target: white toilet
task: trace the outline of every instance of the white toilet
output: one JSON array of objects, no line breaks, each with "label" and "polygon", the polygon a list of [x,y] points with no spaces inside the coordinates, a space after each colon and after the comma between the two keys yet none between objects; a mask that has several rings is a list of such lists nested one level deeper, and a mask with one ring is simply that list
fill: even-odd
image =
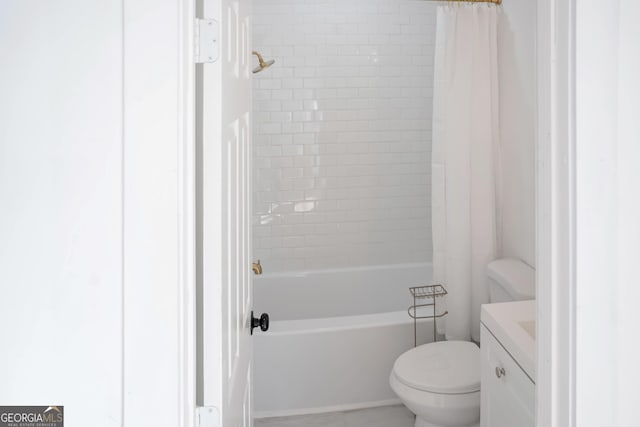
[{"label": "white toilet", "polygon": [[[416,416],[415,427],[454,427],[479,426],[480,414],[480,356],[479,349],[474,343],[459,341],[443,341],[421,345],[402,354],[396,361],[389,379],[391,387],[401,400]],[[535,271],[521,261],[513,259],[500,259],[490,263],[487,267],[491,303],[535,299]]]}]

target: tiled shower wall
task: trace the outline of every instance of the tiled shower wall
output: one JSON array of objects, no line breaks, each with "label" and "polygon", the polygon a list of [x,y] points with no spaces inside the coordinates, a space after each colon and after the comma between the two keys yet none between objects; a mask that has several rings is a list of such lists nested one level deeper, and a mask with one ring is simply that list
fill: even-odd
[{"label": "tiled shower wall", "polygon": [[270,272],[431,261],[430,167],[433,62],[435,29],[435,3],[421,0],[254,0],[253,47],[268,59],[276,59],[275,65],[255,75],[253,92],[254,114],[254,255]]}]

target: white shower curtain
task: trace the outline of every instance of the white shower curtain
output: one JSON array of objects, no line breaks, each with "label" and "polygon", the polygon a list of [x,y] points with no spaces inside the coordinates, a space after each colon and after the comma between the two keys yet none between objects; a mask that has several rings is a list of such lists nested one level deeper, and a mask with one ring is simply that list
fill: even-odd
[{"label": "white shower curtain", "polygon": [[436,56],[435,61],[432,159],[432,214],[434,282],[444,284],[449,293],[446,299],[448,314],[444,322],[447,339],[480,340],[480,305],[489,301],[485,267],[499,252],[497,200],[496,184],[499,180],[499,162],[497,30],[497,6],[490,4],[476,3],[439,6],[437,14]]}]

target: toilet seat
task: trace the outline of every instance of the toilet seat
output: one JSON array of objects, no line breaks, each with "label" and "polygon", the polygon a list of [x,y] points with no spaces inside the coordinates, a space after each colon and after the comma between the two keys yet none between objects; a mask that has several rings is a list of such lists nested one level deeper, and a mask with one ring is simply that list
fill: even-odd
[{"label": "toilet seat", "polygon": [[459,394],[476,392],[480,390],[480,357],[479,348],[471,342],[459,341],[444,341],[421,345],[406,352],[399,357],[394,364],[393,373],[399,381],[409,387],[431,393],[448,394]]}]

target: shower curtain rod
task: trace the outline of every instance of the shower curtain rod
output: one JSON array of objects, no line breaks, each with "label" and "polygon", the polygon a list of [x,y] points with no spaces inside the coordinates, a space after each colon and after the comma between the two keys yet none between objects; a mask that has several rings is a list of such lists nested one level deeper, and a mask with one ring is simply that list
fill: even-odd
[{"label": "shower curtain rod", "polygon": [[502,0],[426,0],[429,1],[445,1],[449,3],[450,2],[459,2],[478,3],[491,3],[499,5],[502,3]]}]

